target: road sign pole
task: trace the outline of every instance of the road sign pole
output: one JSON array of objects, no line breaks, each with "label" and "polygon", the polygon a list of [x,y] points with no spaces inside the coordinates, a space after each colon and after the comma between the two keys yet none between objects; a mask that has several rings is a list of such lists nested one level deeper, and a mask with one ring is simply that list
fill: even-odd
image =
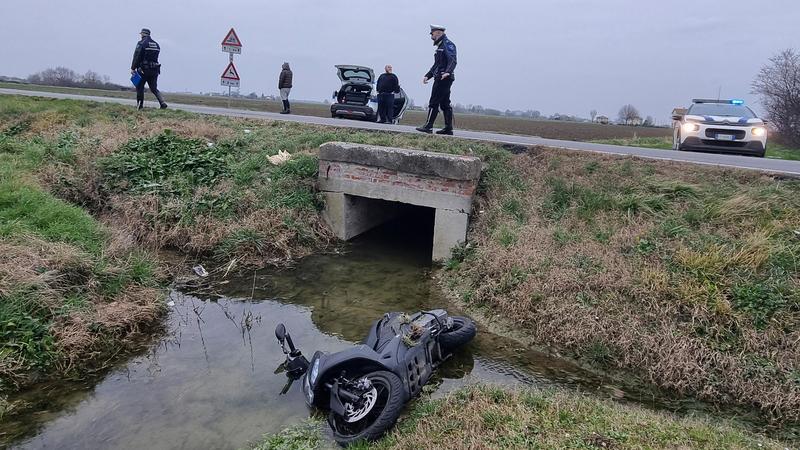
[{"label": "road sign pole", "polygon": [[229,53],[229,65],[226,69],[221,78],[221,84],[228,87],[228,108],[230,109],[231,105],[232,87],[237,86],[237,92],[240,85],[240,79],[237,71],[234,65],[234,54],[241,54],[242,45],[241,41],[236,34],[232,27],[222,42],[222,51]]}]

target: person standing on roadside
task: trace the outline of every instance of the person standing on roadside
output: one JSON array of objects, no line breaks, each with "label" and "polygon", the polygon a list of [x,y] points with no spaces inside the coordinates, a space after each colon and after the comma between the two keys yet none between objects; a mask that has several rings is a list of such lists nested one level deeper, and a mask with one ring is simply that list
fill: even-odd
[{"label": "person standing on roadside", "polygon": [[453,112],[450,99],[451,89],[454,79],[454,72],[457,62],[457,53],[455,44],[449,40],[445,33],[445,27],[438,25],[430,25],[430,35],[436,49],[433,65],[423,79],[425,85],[432,79],[434,80],[431,96],[428,105],[428,114],[426,124],[415,129],[421,132],[431,133],[440,108],[443,112],[446,126],[435,134],[453,135]]},{"label": "person standing on roadside", "polygon": [[161,64],[159,62],[160,47],[158,43],[151,38],[151,33],[149,29],[143,28],[140,32],[141,39],[137,44],[133,57],[131,68],[132,76],[137,70],[142,77],[136,88],[137,96],[137,108],[141,111],[144,107],[144,91],[146,83],[158,101],[161,109],[166,109],[167,105],[163,99],[157,87],[157,80],[160,73]]},{"label": "person standing on roadside", "polygon": [[399,78],[392,73],[393,69],[391,65],[386,65],[384,73],[380,75],[377,81],[378,101],[378,107],[379,123],[394,123],[394,106],[395,94],[400,92]]},{"label": "person standing on roadside", "polygon": [[278,87],[280,92],[280,96],[283,104],[283,110],[279,113],[284,114],[291,114],[289,96],[292,86],[293,75],[288,62],[284,62],[279,76]]}]

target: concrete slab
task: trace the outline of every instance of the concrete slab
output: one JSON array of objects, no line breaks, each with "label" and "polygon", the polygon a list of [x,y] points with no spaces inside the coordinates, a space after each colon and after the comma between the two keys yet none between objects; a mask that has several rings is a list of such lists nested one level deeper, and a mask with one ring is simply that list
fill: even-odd
[{"label": "concrete slab", "polygon": [[452,180],[479,180],[482,164],[480,158],[474,157],[406,149],[339,142],[324,143],[320,148],[320,160],[355,163],[366,166],[381,167],[401,172],[440,177]]}]

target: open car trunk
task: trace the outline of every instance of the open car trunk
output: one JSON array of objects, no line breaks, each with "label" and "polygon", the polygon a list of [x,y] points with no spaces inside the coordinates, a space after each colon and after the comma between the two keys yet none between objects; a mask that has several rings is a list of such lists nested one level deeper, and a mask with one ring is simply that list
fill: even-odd
[{"label": "open car trunk", "polygon": [[[373,94],[376,78],[373,69],[364,66],[352,65],[336,65],[337,74],[342,84],[340,88],[334,95],[336,103],[331,106],[332,117],[340,117],[372,120],[377,120],[377,105],[376,98]],[[407,95],[401,87],[401,92],[395,94],[394,107],[394,117],[397,122],[401,119],[408,106],[409,101]]]}]

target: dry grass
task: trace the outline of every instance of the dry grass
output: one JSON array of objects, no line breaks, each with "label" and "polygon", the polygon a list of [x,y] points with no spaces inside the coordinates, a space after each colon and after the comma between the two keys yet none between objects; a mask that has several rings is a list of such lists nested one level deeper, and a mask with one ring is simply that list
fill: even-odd
[{"label": "dry grass", "polygon": [[486,386],[474,386],[463,389],[438,400],[424,400],[415,406],[411,414],[389,437],[372,446],[362,445],[355,448],[395,450],[427,448],[450,449],[528,449],[598,448],[621,449],[756,449],[785,449],[781,443],[743,432],[728,423],[713,423],[703,418],[682,418],[579,394],[534,389],[510,390]]},{"label": "dry grass", "polygon": [[[476,250],[447,275],[466,303],[495,310],[516,322],[535,343],[569,350],[592,365],[609,370],[625,369],[656,385],[683,395],[690,394],[713,402],[742,404],[755,407],[776,423],[800,421],[799,351],[800,299],[797,292],[800,239],[794,234],[800,227],[800,185],[755,174],[682,165],[547,151],[537,151],[516,158],[513,165],[529,184],[526,193],[488,192],[470,234]],[[510,198],[523,206],[509,209]],[[526,212],[521,222],[517,210]]]}]

